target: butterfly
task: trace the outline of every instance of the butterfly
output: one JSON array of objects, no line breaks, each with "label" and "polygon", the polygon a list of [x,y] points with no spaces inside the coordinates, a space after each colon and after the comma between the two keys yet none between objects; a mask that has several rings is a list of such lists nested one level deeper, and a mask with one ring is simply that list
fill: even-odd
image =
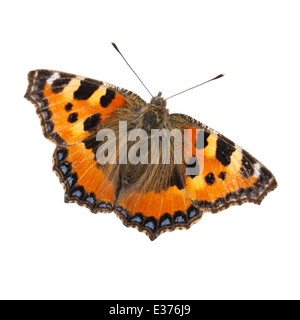
[{"label": "butterfly", "polygon": [[[170,114],[166,107],[166,100],[159,94],[148,103],[132,92],[104,82],[63,72],[47,70],[35,70],[28,73],[29,84],[25,97],[35,105],[45,136],[57,145],[53,157],[54,163],[53,167],[65,189],[65,202],[74,202],[90,209],[93,213],[114,211],[123,222],[125,226],[134,227],[148,235],[151,240],[156,239],[162,232],[178,229],[186,229],[201,218],[204,212],[216,213],[231,206],[249,202],[259,204],[268,193],[276,188],[277,184],[274,176],[265,166],[246,151],[224,136],[196,120],[184,114]],[[149,140],[152,136],[151,129],[175,129],[182,134],[182,158],[186,157],[184,145],[191,151],[191,160],[178,163],[173,162],[177,149],[174,143],[169,145],[171,157],[170,163],[99,163],[96,153],[106,140],[100,141],[96,136],[101,129],[110,129],[121,139],[119,125],[120,121],[127,121],[127,133],[133,129],[143,129],[147,135],[145,139]],[[113,145],[114,154],[119,158],[121,145]],[[134,145],[134,141],[127,141],[127,150]],[[158,157],[160,161],[162,149],[158,148]],[[141,156],[141,150],[136,150],[137,155]],[[199,145],[200,133],[203,143]],[[187,172],[192,168],[192,173]]]}]

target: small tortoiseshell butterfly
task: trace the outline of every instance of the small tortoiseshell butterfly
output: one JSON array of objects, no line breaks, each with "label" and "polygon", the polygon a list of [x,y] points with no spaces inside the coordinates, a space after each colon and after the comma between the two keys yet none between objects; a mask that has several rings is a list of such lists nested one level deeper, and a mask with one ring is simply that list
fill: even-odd
[{"label": "small tortoiseshell butterfly", "polygon": [[[186,229],[201,218],[205,211],[216,213],[233,205],[239,205],[245,202],[260,204],[264,197],[277,186],[275,178],[266,167],[247,152],[227,138],[185,114],[170,114],[166,108],[166,100],[162,98],[160,93],[147,103],[134,93],[107,83],[67,73],[47,70],[35,70],[28,73],[29,84],[25,97],[35,105],[45,136],[56,144],[54,155],[54,168],[65,188],[65,202],[74,202],[87,207],[94,213],[114,211],[126,226],[136,227],[139,231],[143,231],[153,240],[163,232],[178,229]],[[191,147],[194,163],[171,164],[107,164],[99,164],[96,158],[97,149],[101,143],[97,138],[97,132],[101,129],[111,129],[118,133],[119,121],[127,121],[128,130],[136,128],[145,129],[150,140],[151,129],[179,129],[183,134],[186,128],[192,133],[184,137],[183,143]],[[197,143],[199,128],[204,132],[203,145],[199,147]],[[199,168],[200,159],[196,157],[196,149],[201,149],[203,168]],[[175,149],[171,142],[170,147],[171,159],[174,159]],[[195,169],[193,175],[188,175],[186,169],[190,167]]]}]

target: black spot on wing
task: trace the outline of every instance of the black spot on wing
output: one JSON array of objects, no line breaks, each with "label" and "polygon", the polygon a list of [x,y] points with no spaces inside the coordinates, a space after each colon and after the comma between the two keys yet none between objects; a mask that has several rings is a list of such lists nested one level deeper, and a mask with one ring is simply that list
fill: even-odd
[{"label": "black spot on wing", "polygon": [[221,138],[219,137],[218,136],[217,143],[216,157],[224,166],[228,166],[230,164],[231,160],[231,156],[232,154],[236,149],[233,142],[230,140],[224,137]]},{"label": "black spot on wing", "polygon": [[101,117],[100,113],[97,113],[87,118],[84,122],[84,130],[87,131],[91,132],[92,131],[96,128],[100,121]]},{"label": "black spot on wing", "polygon": [[73,104],[71,103],[67,103],[65,106],[65,110],[67,111],[71,111],[73,106]]},{"label": "black spot on wing", "polygon": [[220,172],[221,173],[217,176],[222,180],[225,180],[226,176],[226,172],[222,172],[224,171]]},{"label": "black spot on wing", "polygon": [[205,180],[208,185],[213,185],[215,181],[215,177],[213,173],[212,172],[210,173],[205,176]]},{"label": "black spot on wing", "polygon": [[73,123],[75,123],[78,119],[78,113],[74,112],[76,113],[71,113],[68,118],[68,122]]},{"label": "black spot on wing", "polygon": [[86,100],[91,97],[92,94],[99,88],[99,84],[97,84],[84,80],[82,80],[78,89],[75,91],[73,96],[75,100]]},{"label": "black spot on wing", "polygon": [[107,87],[106,94],[101,97],[100,100],[100,105],[104,108],[108,107],[108,106],[115,97],[115,92],[112,90],[108,88]]},{"label": "black spot on wing", "polygon": [[62,92],[65,86],[68,85],[68,84],[71,80],[71,78],[59,78],[55,80],[54,80],[51,86],[51,88],[52,92],[57,93],[58,93]]}]

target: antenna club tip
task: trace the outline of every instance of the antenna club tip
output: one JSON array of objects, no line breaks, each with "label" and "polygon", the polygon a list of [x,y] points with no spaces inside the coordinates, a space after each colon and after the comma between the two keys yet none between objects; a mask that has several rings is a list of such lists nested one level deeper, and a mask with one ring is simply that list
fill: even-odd
[{"label": "antenna club tip", "polygon": [[226,74],[223,73],[221,74],[220,74],[214,78],[210,80],[209,81],[218,79],[224,76]]},{"label": "antenna club tip", "polygon": [[119,52],[119,50],[116,44],[114,44],[116,43],[112,41],[111,43],[115,49]]}]

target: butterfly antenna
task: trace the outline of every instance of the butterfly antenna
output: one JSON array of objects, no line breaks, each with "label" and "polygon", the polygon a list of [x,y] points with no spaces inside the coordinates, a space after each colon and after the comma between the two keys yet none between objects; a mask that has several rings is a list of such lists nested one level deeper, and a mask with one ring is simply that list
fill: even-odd
[{"label": "butterfly antenna", "polygon": [[220,78],[224,76],[226,74],[222,73],[224,74],[219,74],[219,75],[209,80],[197,85],[185,90],[171,96],[164,100],[167,100],[181,94],[185,92],[193,89],[209,82]]},{"label": "butterfly antenna", "polygon": [[117,46],[113,41],[112,44],[113,46],[116,50],[121,56],[125,62],[128,66],[133,72],[139,80],[141,83],[152,97],[153,97],[153,96],[146,86],[145,85],[140,78],[129,64],[120,51]]}]

